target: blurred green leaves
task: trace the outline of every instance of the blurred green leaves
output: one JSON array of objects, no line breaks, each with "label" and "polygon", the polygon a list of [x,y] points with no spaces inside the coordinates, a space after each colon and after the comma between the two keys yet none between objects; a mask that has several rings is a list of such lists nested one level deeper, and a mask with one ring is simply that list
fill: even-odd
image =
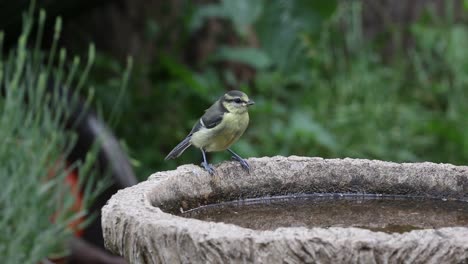
[{"label": "blurred green leaves", "polygon": [[264,70],[273,64],[283,72],[290,73],[296,70],[295,64],[302,58],[301,54],[303,50],[299,49],[301,45],[299,37],[302,31],[319,33],[321,23],[330,17],[337,7],[337,1],[286,1],[282,0],[274,1],[253,0],[255,1],[244,0],[234,1],[224,0],[219,3],[200,6],[192,17],[191,26],[192,32],[201,27],[207,18],[221,18],[231,22],[235,31],[242,38],[246,38],[249,32],[249,28],[254,28],[259,37],[262,48],[258,49],[249,47],[222,47],[215,53],[215,58],[244,63],[256,69]]},{"label": "blurred green leaves", "polygon": [[[127,139],[133,156],[143,165],[137,174],[143,179],[156,170],[173,169],[178,164],[190,163],[199,164],[201,154],[195,149],[189,149],[176,161],[164,162],[163,158],[188,132],[205,109],[224,92],[227,84],[245,91],[257,102],[251,109],[251,123],[245,135],[232,147],[240,154],[246,156],[299,155],[329,157],[373,158],[396,161],[430,161],[462,164],[468,161],[468,135],[464,133],[468,128],[466,120],[468,95],[468,52],[465,46],[468,40],[468,27],[465,12],[460,20],[434,13],[430,4],[427,12],[416,22],[409,25],[409,45],[400,42],[392,55],[383,48],[389,39],[399,39],[402,33],[398,28],[384,28],[384,38],[372,39],[366,35],[361,1],[290,1],[286,0],[264,1],[225,1],[196,6],[180,23],[194,33],[211,19],[220,20],[225,34],[236,34],[235,44],[221,41],[198,69],[192,69],[180,57],[192,43],[182,39],[178,50],[160,55],[149,65],[140,65],[135,74],[135,79],[149,79],[149,88],[131,90],[127,99],[130,103],[120,133]],[[237,62],[254,70],[255,76],[248,82],[237,82],[231,69],[222,66],[224,62]],[[214,154],[214,162],[225,160],[228,155]],[[159,28],[158,36],[163,36],[164,28]]]},{"label": "blurred green leaves", "polygon": [[261,14],[265,4],[265,0],[239,0],[235,1],[225,0],[221,0],[220,3],[216,3],[203,5],[198,8],[192,18],[190,27],[192,32],[198,29],[202,26],[206,19],[211,18],[223,18],[232,23],[233,27],[238,34],[243,37],[247,36],[249,29],[256,21]]},{"label": "blurred green leaves", "polygon": [[263,51],[259,49],[253,48],[241,48],[235,47],[221,46],[217,52],[214,58],[215,61],[229,61],[242,63],[251,67],[257,70],[265,70],[269,68],[272,63],[268,55]]},{"label": "blurred green leaves", "polygon": [[225,13],[227,18],[232,22],[236,31],[240,36],[245,37],[248,32],[248,28],[256,22],[262,11],[263,7],[265,3],[263,0],[239,0],[239,1],[221,0],[221,6]]}]

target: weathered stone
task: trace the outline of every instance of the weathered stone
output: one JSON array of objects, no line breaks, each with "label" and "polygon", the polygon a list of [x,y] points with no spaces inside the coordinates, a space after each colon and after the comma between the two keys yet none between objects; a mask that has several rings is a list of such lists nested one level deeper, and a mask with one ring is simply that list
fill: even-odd
[{"label": "weathered stone", "polygon": [[248,160],[251,166],[250,174],[246,172],[236,162],[227,162],[215,167],[217,175],[211,176],[198,166],[190,165],[181,166],[177,170],[154,173],[148,180],[137,185],[120,191],[112,197],[102,211],[102,223],[106,247],[113,252],[123,256],[131,263],[403,263],[468,263],[468,227],[460,227],[420,230],[399,234],[389,234],[356,228],[281,228],[271,231],[259,231],[228,224],[208,222],[175,216],[174,213],[207,204],[238,199],[278,195],[312,193],[350,193],[414,195],[468,201],[468,167],[445,164],[423,163],[402,164],[379,161],[348,159],[326,159],[291,156],[287,157],[277,157],[267,158],[252,158]]}]

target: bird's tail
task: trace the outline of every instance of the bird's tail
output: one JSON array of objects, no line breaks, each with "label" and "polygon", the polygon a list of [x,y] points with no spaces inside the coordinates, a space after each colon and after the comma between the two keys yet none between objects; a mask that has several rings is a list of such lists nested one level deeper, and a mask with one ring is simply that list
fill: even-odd
[{"label": "bird's tail", "polygon": [[192,136],[188,136],[173,149],[165,158],[165,160],[174,159],[180,156],[187,148],[191,146],[190,140]]}]

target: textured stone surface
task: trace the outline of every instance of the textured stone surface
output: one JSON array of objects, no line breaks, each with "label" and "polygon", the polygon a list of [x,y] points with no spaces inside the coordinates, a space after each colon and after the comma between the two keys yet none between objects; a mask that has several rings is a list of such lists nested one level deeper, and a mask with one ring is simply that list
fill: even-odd
[{"label": "textured stone surface", "polygon": [[120,191],[112,197],[102,211],[102,223],[106,247],[113,252],[123,256],[131,263],[403,263],[468,263],[468,227],[443,228],[434,230],[419,230],[401,234],[389,234],[354,228],[281,228],[271,231],[257,231],[227,224],[207,222],[175,216],[173,213],[206,204],[237,199],[301,193],[360,193],[414,195],[430,197],[438,197],[468,201],[468,167],[428,163],[401,164],[379,161],[348,159],[327,159],[291,156],[287,157],[256,158],[248,159],[252,169],[250,174],[243,171],[238,163],[226,162],[216,167],[217,175],[211,176],[199,167],[192,165],[181,166],[177,170],[156,173],[140,184]]}]

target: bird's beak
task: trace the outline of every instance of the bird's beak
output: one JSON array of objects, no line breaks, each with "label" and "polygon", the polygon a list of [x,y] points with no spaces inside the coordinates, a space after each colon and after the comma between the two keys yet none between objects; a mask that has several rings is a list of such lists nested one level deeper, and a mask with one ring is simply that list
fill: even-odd
[{"label": "bird's beak", "polygon": [[252,100],[250,100],[247,102],[247,106],[250,106],[255,104],[256,103]]}]

